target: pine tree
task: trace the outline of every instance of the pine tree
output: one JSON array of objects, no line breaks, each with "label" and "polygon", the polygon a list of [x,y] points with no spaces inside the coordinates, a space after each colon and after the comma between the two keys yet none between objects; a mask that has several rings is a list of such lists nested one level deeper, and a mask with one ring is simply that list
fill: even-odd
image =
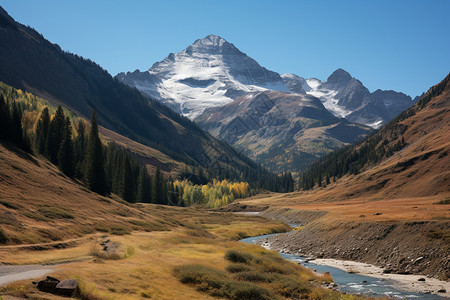
[{"label": "pine tree", "polygon": [[11,141],[21,148],[24,148],[23,134],[22,127],[22,114],[18,106],[14,103],[12,104],[11,123],[10,127],[11,131]]},{"label": "pine tree", "polygon": [[76,161],[75,170],[75,177],[82,179],[84,177],[84,173],[85,169],[84,164],[86,148],[85,129],[84,122],[80,119],[77,126],[77,136],[75,140],[75,147],[74,145],[75,151],[75,163]]},{"label": "pine tree", "polygon": [[164,196],[164,179],[159,167],[157,167],[156,170],[153,180],[152,193],[152,199],[153,203],[164,204],[165,197]]},{"label": "pine tree", "polygon": [[49,131],[50,125],[50,118],[49,111],[47,107],[45,107],[42,112],[41,115],[40,119],[37,126],[36,133],[36,149],[39,153],[45,155],[43,156],[48,156],[48,150],[46,147],[46,142],[48,138]]},{"label": "pine tree", "polygon": [[49,134],[47,140],[47,146],[49,158],[55,165],[58,161],[58,152],[62,141],[64,137],[65,129],[65,115],[60,104],[57,109],[54,117],[50,124]]},{"label": "pine tree", "polygon": [[135,202],[135,195],[134,197],[135,188],[133,185],[132,176],[132,172],[130,162],[128,155],[125,155],[125,158],[121,169],[122,173],[121,172],[120,189],[120,195],[125,201],[130,202]]},{"label": "pine tree", "polygon": [[63,141],[61,142],[58,154],[58,160],[59,166],[63,173],[72,178],[74,174],[74,150],[72,138],[72,128],[70,119],[67,116],[65,126]]},{"label": "pine tree", "polygon": [[138,195],[137,200],[138,202],[147,203],[151,203],[152,201],[151,196],[152,198],[151,191],[151,180],[149,175],[145,166],[141,166],[138,179]]},{"label": "pine tree", "polygon": [[86,152],[86,163],[85,180],[86,184],[89,189],[102,195],[104,195],[108,192],[107,190],[106,181],[104,160],[103,153],[103,148],[99,137],[97,121],[96,113],[94,110],[91,117],[91,124]]},{"label": "pine tree", "polygon": [[10,131],[9,129],[10,123],[10,115],[7,103],[3,96],[4,95],[0,95],[0,139],[9,139],[9,135]]}]

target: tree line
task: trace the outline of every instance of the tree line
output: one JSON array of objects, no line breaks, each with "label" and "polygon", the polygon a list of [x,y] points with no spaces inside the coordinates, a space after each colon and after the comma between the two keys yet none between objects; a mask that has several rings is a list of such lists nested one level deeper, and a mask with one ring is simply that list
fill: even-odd
[{"label": "tree line", "polygon": [[[61,107],[53,108],[45,101],[30,94],[1,85],[0,117],[0,139],[9,140],[29,152],[39,153],[50,160],[54,164],[67,176],[83,182],[89,189],[102,195],[114,193],[120,196],[128,202],[142,202],[164,204],[174,204],[187,205],[182,201],[174,200],[174,182],[172,178],[165,179],[160,169],[156,168],[155,174],[151,176],[145,166],[141,165],[135,154],[113,143],[104,146],[100,139],[98,131],[97,116],[94,111],[91,117],[91,124],[83,119],[75,117]],[[204,168],[200,164],[190,167],[180,174],[179,181],[187,179],[194,185],[205,185],[214,181],[248,182],[250,188],[254,192],[264,189],[276,192],[289,192],[294,190],[294,181],[290,172],[279,175],[270,172],[249,160],[248,165],[233,169],[229,164],[211,163]]]}]

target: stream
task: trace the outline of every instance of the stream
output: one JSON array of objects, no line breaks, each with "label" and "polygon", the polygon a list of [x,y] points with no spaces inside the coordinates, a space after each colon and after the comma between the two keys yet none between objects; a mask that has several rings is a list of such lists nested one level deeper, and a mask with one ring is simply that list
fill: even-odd
[{"label": "stream", "polygon": [[[301,265],[321,273],[329,272],[333,278],[334,282],[338,284],[338,289],[343,292],[354,294],[361,294],[372,297],[381,297],[383,296],[397,299],[424,299],[428,300],[447,299],[438,295],[413,292],[400,290],[394,287],[394,282],[390,280],[382,279],[374,277],[365,276],[353,273],[349,273],[337,268],[325,265],[321,265],[310,262],[304,257],[290,254],[280,253],[283,258],[301,264]],[[240,240],[243,242],[251,244],[256,244],[256,240],[272,236],[277,234],[268,234],[270,235],[265,235],[247,238]]]}]

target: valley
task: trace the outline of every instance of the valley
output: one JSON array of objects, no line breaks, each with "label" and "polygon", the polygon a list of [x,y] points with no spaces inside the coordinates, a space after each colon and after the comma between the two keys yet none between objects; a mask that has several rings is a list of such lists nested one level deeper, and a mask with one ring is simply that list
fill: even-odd
[{"label": "valley", "polygon": [[[240,11],[214,10],[191,3],[203,16],[178,3],[166,11],[153,2],[105,6],[100,1],[87,8],[85,4],[40,4],[47,10],[34,12],[38,20],[51,10],[59,11],[63,17],[48,27],[31,27],[36,20],[22,13],[34,4],[9,3],[19,18],[14,18],[0,6],[0,300],[47,299],[68,299],[64,295],[83,300],[146,299],[220,299],[245,300],[320,299],[342,300],[387,299],[447,299],[450,292],[450,78],[448,72],[430,85],[415,68],[424,74],[436,56],[439,68],[424,77],[434,80],[447,61],[436,54],[440,43],[433,26],[426,37],[435,42],[424,57],[417,39],[407,50],[417,56],[393,55],[398,44],[385,42],[380,49],[363,38],[335,32],[343,22],[355,22],[357,7],[344,19],[341,7],[316,24],[308,23],[306,33],[287,23],[288,8],[264,18],[255,12],[267,10],[262,3],[245,11],[246,16],[229,22]],[[227,17],[223,34],[236,25],[239,35],[229,34],[229,40],[210,33],[218,13]],[[83,18],[94,11],[97,24],[84,27],[92,19],[76,20],[76,29],[66,27],[67,11]],[[67,50],[67,36],[88,53],[96,53],[99,63]],[[60,29],[59,40],[51,41],[40,33],[41,28]],[[326,37],[314,34],[314,41],[302,37],[318,30],[334,43],[319,44]],[[404,78],[392,76],[406,56],[410,62],[402,69]],[[308,10],[293,10],[298,23],[309,17]],[[287,37],[284,42],[272,43],[268,33]],[[73,289],[56,286],[58,280],[70,279]],[[137,55],[148,39],[153,41],[145,55]],[[274,27],[260,35],[249,34],[248,29],[259,31],[266,26]],[[258,61],[230,42],[234,39]],[[361,22],[344,29],[368,28]],[[279,66],[280,73],[265,68],[259,61],[270,67]],[[103,45],[97,49],[89,49],[98,39]],[[294,41],[301,41],[296,50],[287,46]],[[433,85],[418,97],[411,94]],[[265,25],[249,19],[254,13]],[[114,24],[98,26],[110,17]],[[105,63],[113,56],[115,68]],[[289,57],[287,50],[299,52]],[[319,8],[329,10],[330,3]]]}]

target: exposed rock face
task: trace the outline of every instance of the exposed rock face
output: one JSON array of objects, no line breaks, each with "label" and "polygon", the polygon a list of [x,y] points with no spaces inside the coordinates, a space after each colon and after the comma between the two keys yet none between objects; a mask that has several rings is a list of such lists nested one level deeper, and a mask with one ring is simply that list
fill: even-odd
[{"label": "exposed rock face", "polygon": [[345,118],[352,122],[363,124],[374,128],[378,128],[390,121],[401,112],[409,107],[413,104],[410,97],[403,94],[392,91],[384,91],[378,90],[372,94],[359,80],[354,78],[347,72],[339,68],[331,74],[325,82],[312,78],[306,80],[306,84],[311,88],[307,90],[303,84],[303,87],[307,93],[318,97],[327,109],[331,111],[334,115]]},{"label": "exposed rock face", "polygon": [[246,93],[251,92],[268,90],[289,91],[279,74],[268,70],[262,67],[254,60],[239,50],[232,44],[218,36],[211,35],[196,41],[180,53],[170,54],[163,60],[154,64],[147,72],[141,72],[137,70],[132,73],[120,73],[116,77],[125,83],[138,89],[145,94],[159,99],[177,111],[193,119],[202,113],[205,108],[221,106],[231,102]]},{"label": "exposed rock face", "polygon": [[442,279],[448,279],[450,275],[450,260],[445,251],[448,247],[444,239],[432,237],[429,232],[440,232],[449,226],[449,222],[441,221],[403,222],[399,221],[381,222],[343,222],[332,224],[321,223],[317,220],[307,224],[301,231],[294,231],[260,240],[260,244],[268,243],[273,250],[283,250],[288,253],[321,258],[331,258],[358,261],[373,264],[384,268],[386,273],[409,274],[423,274]]},{"label": "exposed rock face", "polygon": [[411,98],[411,97],[403,93],[397,92],[392,90],[384,91],[379,89],[372,93],[372,97],[377,101],[381,101],[386,107],[389,119],[393,119],[401,112],[405,110],[410,107],[414,103]]},{"label": "exposed rock face", "polygon": [[308,91],[311,89],[307,84],[305,79],[297,75],[288,73],[290,74],[285,74],[281,75],[282,78],[285,84],[289,89],[291,92],[301,94],[305,94],[305,87]]},{"label": "exposed rock face", "polygon": [[222,107],[208,108],[196,119],[197,123],[215,136],[220,137],[255,159],[259,160],[272,169],[281,170],[288,168],[296,169],[302,168],[322,154],[339,147],[346,143],[352,142],[369,132],[369,128],[353,124],[343,119],[337,118],[326,109],[318,98],[312,96],[271,91],[246,94],[233,102]]},{"label": "exposed rock face", "polygon": [[261,67],[256,61],[219,36],[210,35],[196,41],[181,52],[175,54],[171,53],[163,60],[156,63],[146,72],[137,71],[119,74],[115,77],[127,84],[136,88],[146,95],[158,99],[176,111],[196,121],[216,137],[225,140],[252,157],[261,161],[264,165],[282,171],[287,168],[300,169],[318,157],[347,143],[351,143],[368,132],[368,128],[350,123],[362,124],[374,128],[379,128],[412,104],[411,98],[403,94],[392,91],[377,91],[373,94],[358,80],[342,69],[338,69],[331,74],[325,82],[314,78],[306,79],[294,74],[279,74]]}]

